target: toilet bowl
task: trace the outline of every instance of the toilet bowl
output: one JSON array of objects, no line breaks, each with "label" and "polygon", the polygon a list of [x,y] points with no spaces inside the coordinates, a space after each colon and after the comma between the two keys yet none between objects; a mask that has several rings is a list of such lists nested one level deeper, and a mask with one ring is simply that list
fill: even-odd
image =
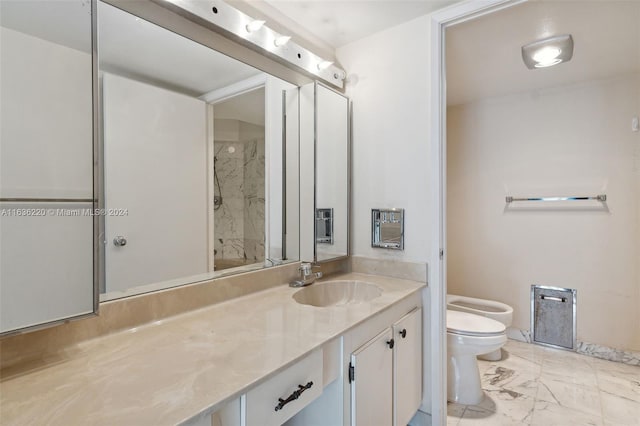
[{"label": "toilet bowl", "polygon": [[506,343],[505,325],[495,320],[478,315],[447,309],[448,394],[448,401],[466,405],[477,405],[482,401],[483,397],[477,360],[476,356],[497,351]]},{"label": "toilet bowl", "polygon": [[[509,327],[512,323],[513,307],[497,301],[482,299],[450,294],[447,294],[447,309],[469,313],[483,316],[501,322],[505,327]],[[497,350],[480,356],[481,359],[492,361],[499,361],[502,357],[501,350]]]}]

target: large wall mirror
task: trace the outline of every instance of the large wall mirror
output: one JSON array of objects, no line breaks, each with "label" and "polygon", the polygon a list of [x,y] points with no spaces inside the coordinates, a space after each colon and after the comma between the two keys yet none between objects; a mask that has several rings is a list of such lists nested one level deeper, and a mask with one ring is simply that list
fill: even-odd
[{"label": "large wall mirror", "polygon": [[0,233],[0,333],[9,333],[95,312],[98,300],[108,300],[299,260],[298,87],[106,3],[86,0],[28,2],[1,0],[1,46]]},{"label": "large wall mirror", "polygon": [[297,122],[297,87],[184,37],[105,3],[98,2],[98,45],[102,108],[105,204],[107,213],[104,217],[105,276],[101,299],[105,300],[270,266],[298,258],[298,241],[290,236],[288,245],[282,223],[287,197],[291,198],[286,218],[295,218],[298,214],[295,190],[287,194],[283,184],[284,168],[289,167],[297,172],[297,161],[283,162],[287,143],[297,145],[297,133],[284,138],[284,114],[289,113],[289,121]]}]

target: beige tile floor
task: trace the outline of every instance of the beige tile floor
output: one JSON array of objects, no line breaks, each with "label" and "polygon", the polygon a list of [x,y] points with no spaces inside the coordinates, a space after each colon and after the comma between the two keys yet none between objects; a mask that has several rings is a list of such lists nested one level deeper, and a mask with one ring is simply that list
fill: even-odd
[{"label": "beige tile floor", "polygon": [[640,367],[607,361],[570,352],[509,340],[503,349],[503,360],[495,362],[478,361],[485,398],[479,405],[471,406],[449,403],[447,425],[489,425],[493,426],[510,425],[571,426],[578,425],[627,426],[640,425]]}]

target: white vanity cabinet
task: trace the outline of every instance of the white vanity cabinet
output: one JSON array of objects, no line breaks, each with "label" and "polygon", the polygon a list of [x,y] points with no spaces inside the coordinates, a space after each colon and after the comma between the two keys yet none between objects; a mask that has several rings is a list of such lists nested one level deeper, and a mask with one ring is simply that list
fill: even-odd
[{"label": "white vanity cabinet", "polygon": [[[305,416],[301,416],[296,420],[287,421],[302,411],[306,407],[315,402],[324,393],[327,386],[332,383],[337,383],[336,379],[340,376],[340,364],[341,338],[337,338],[325,344],[263,382],[252,388],[238,398],[227,404],[210,415],[188,422],[189,426],[278,426],[284,424],[306,424]],[[329,391],[324,403],[333,408],[336,404],[332,404],[331,391]]]},{"label": "white vanity cabinet", "polygon": [[351,384],[351,426],[390,425],[398,426],[407,425],[419,407],[422,393],[422,309],[416,308],[352,353],[349,368],[349,380]]},{"label": "white vanity cabinet", "polygon": [[[422,398],[422,314],[420,295],[416,293],[384,312],[370,318],[342,335],[332,340],[251,389],[200,423],[192,422],[192,426],[209,425],[208,421],[215,426],[265,426],[269,425],[306,426],[406,426],[418,409]],[[275,410],[280,398],[285,399],[301,386],[306,386],[310,381],[314,383],[281,409]]]}]

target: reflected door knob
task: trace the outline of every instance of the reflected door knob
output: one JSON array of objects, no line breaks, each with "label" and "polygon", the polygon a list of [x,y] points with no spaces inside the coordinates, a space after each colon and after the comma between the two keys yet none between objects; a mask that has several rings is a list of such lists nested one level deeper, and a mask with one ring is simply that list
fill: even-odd
[{"label": "reflected door knob", "polygon": [[122,236],[116,236],[113,241],[113,243],[114,245],[119,247],[124,246],[127,244],[127,240],[126,237]]}]

